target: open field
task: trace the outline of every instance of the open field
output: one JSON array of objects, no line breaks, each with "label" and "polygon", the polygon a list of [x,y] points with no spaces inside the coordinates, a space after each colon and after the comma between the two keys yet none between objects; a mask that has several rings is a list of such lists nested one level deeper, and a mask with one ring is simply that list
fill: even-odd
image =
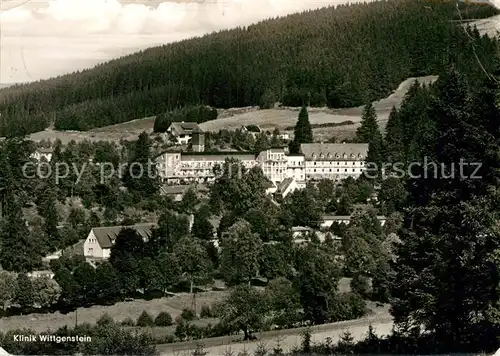
[{"label": "open field", "polygon": [[[251,355],[260,345],[264,345],[269,351],[278,345],[285,351],[289,351],[296,346],[300,346],[301,339],[301,335],[307,328],[292,329],[264,332],[255,334],[258,340],[242,342],[242,335],[238,336],[230,336],[184,342],[180,343],[157,345],[161,355],[174,355],[178,356],[191,355],[197,344],[202,344],[208,356],[220,356],[226,354],[230,351],[235,355],[245,350]],[[327,324],[311,327],[312,335],[312,342],[324,342],[328,337],[332,339],[332,342],[337,342],[345,331],[349,331],[355,340],[359,340],[365,337],[368,331],[369,325],[372,325],[379,336],[384,336],[391,332],[393,323],[388,311],[388,306],[373,308],[373,314],[360,319]]]},{"label": "open field", "polygon": [[[6,330],[20,328],[29,327],[36,331],[44,331],[50,328],[54,330],[65,325],[70,327],[74,326],[77,318],[79,323],[95,323],[104,313],[108,313],[115,321],[121,321],[129,317],[135,321],[144,309],[155,318],[160,312],[165,311],[171,314],[174,319],[179,316],[184,308],[191,308],[193,299],[192,295],[188,293],[180,293],[173,297],[155,299],[148,301],[139,299],[128,302],[120,302],[111,306],[94,306],[87,308],[79,308],[77,313],[73,312],[66,314],[62,314],[58,312],[50,314],[35,314],[15,316],[4,318],[0,318],[0,330]],[[197,313],[200,313],[202,305],[207,305],[211,306],[215,303],[221,301],[227,293],[226,291],[210,291],[208,292],[201,292],[196,294],[196,303]],[[350,278],[341,278],[338,285],[339,292],[346,293],[350,291]]]},{"label": "open field", "polygon": [[[73,312],[66,314],[62,314],[58,312],[50,314],[33,314],[22,316],[16,316],[5,318],[0,318],[0,330],[7,330],[19,328],[30,328],[38,332],[46,331],[48,329],[55,330],[66,325],[73,328],[77,319],[79,323],[89,323],[94,324],[104,313],[108,313],[115,321],[121,321],[130,317],[135,321],[144,309],[155,318],[160,312],[165,311],[171,314],[174,319],[179,316],[184,308],[191,308],[193,298],[191,294],[183,293],[173,297],[149,300],[136,300],[128,302],[121,302],[111,306],[94,306],[87,308],[79,308],[77,312]],[[205,304],[210,305],[221,300],[225,295],[226,292],[220,291],[211,291],[196,294],[196,305],[198,314],[201,310],[201,306]]]},{"label": "open field", "polygon": [[[259,125],[262,129],[272,131],[276,126],[282,131],[287,127],[295,125],[300,108],[281,108],[261,110],[257,108],[251,108],[240,110],[221,110],[219,119],[201,124],[202,129],[208,131],[217,131],[221,129],[233,130],[244,125],[254,124]],[[96,141],[105,140],[109,141],[130,140],[136,139],[142,131],[152,132],[155,118],[147,118],[134,120],[124,123],[94,129],[86,132],[66,131],[62,132],[49,129],[30,135],[30,139],[35,141],[60,139],[64,144],[72,140],[79,141],[85,140]],[[326,140],[333,136],[341,138],[352,136],[361,121],[362,107],[344,109],[310,108],[309,115],[311,124],[339,123],[345,121],[353,121],[353,125],[333,127],[319,128],[313,130],[317,140]],[[374,103],[379,119],[381,129],[384,129],[390,111],[393,106],[399,106],[407,90],[417,78],[421,83],[429,83],[435,80],[435,76],[410,78],[401,83],[396,91],[389,96]]]},{"label": "open field", "polygon": [[498,35],[498,31],[500,30],[500,15],[495,15],[497,16],[489,17],[491,18],[477,20],[471,23],[471,27],[472,26],[476,25],[481,35],[488,34],[486,35],[491,36],[493,37]]}]

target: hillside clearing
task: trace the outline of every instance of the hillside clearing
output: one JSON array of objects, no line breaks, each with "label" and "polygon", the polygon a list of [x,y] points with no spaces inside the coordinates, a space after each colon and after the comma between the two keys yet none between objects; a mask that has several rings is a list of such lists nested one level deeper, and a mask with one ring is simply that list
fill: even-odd
[{"label": "hillside clearing", "polygon": [[[180,293],[175,296],[166,298],[155,299],[148,301],[139,299],[128,302],[120,302],[110,306],[94,306],[87,308],[79,308],[78,313],[72,312],[65,314],[58,312],[50,314],[38,314],[22,315],[3,318],[0,318],[0,330],[6,330],[18,328],[24,328],[28,326],[34,330],[40,332],[49,329],[55,330],[66,325],[70,327],[74,326],[77,318],[79,323],[87,322],[93,324],[106,312],[116,321],[122,321],[129,317],[135,321],[144,310],[145,310],[155,318],[160,312],[165,311],[171,314],[174,319],[179,316],[184,308],[191,308],[193,300],[193,296],[188,293]],[[210,291],[208,292],[201,292],[196,294],[196,303],[197,313],[200,313],[202,305],[206,305],[211,306],[215,303],[222,301],[227,292],[225,291]],[[350,278],[341,278],[338,285],[339,292],[346,293],[350,291]]]},{"label": "hillside clearing", "polygon": [[[0,318],[0,330],[11,330],[19,328],[29,328],[37,332],[42,332],[48,329],[55,330],[66,325],[73,328],[77,320],[78,324],[85,323],[94,324],[102,315],[106,313],[112,317],[115,321],[122,321],[127,318],[132,318],[135,322],[144,309],[155,318],[160,312],[165,311],[171,314],[174,319],[179,316],[184,308],[191,308],[193,299],[192,295],[187,293],[183,293],[173,297],[149,300],[136,300],[128,302],[120,302],[111,306],[94,306],[87,308],[79,308],[77,312],[71,312],[67,314],[61,314],[59,311],[51,314],[33,314]],[[227,292],[221,291],[211,291],[196,294],[196,302],[197,312],[200,313],[202,305],[211,305],[222,300]]]},{"label": "hillside clearing", "polygon": [[[255,108],[248,109],[220,110],[221,118],[201,124],[202,129],[208,131],[217,131],[221,129],[235,130],[243,125],[255,124],[266,130],[273,131],[277,126],[282,132],[284,128],[295,125],[298,115],[299,108],[282,108],[259,110]],[[65,145],[72,140],[79,141],[87,140],[94,141],[108,141],[135,140],[140,133],[144,131],[152,133],[154,124],[154,118],[139,119],[119,124],[94,129],[86,132],[70,131],[57,131],[49,129],[29,135],[29,139],[35,141],[60,139]],[[326,140],[334,136],[341,138],[352,136],[360,122],[363,107],[342,109],[309,108],[309,116],[311,124],[339,123],[345,121],[353,121],[353,125],[335,127],[317,128],[313,130],[317,140]],[[432,76],[409,78],[400,84],[398,88],[389,97],[373,102],[379,118],[381,129],[384,129],[390,111],[393,106],[399,107],[406,92],[415,80],[427,84],[432,82],[438,77]]]}]

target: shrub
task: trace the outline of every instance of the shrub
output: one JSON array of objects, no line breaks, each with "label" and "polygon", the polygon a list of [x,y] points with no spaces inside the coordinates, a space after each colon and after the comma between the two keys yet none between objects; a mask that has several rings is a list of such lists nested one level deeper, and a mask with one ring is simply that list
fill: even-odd
[{"label": "shrub", "polygon": [[142,313],[137,320],[137,321],[136,325],[141,327],[152,326],[154,325],[154,321],[151,315],[149,314],[145,311],[142,312]]},{"label": "shrub", "polygon": [[331,322],[341,321],[346,320],[351,320],[359,318],[366,314],[366,303],[360,295],[356,293],[349,293],[345,294],[339,294],[334,297],[334,301],[330,304],[329,311],[329,318]]},{"label": "shrub", "polygon": [[169,313],[165,312],[160,312],[156,318],[155,317],[154,324],[157,326],[170,326],[173,324],[173,320],[171,315]]},{"label": "shrub", "polygon": [[188,309],[183,309],[181,315],[180,315],[183,320],[187,321],[191,321],[195,319],[196,318],[196,314],[192,310]]},{"label": "shrub", "polygon": [[115,323],[114,322],[113,318],[108,314],[106,313],[102,315],[96,323],[98,326],[102,326],[111,324]]},{"label": "shrub", "polygon": [[212,318],[213,316],[210,306],[206,305],[204,305],[201,307],[200,318]]},{"label": "shrub", "polygon": [[353,277],[350,282],[350,285],[352,292],[358,293],[362,298],[369,299],[370,297],[371,291],[370,282],[368,278],[367,277],[360,274],[356,273]]},{"label": "shrub", "polygon": [[132,318],[129,317],[125,319],[121,322],[121,325],[126,326],[135,326],[135,323]]}]

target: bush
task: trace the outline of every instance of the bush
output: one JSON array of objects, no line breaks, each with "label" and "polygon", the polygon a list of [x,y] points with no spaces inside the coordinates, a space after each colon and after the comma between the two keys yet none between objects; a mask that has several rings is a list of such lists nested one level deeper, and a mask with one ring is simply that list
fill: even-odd
[{"label": "bush", "polygon": [[106,313],[102,315],[96,323],[98,326],[102,326],[111,324],[115,323],[114,322],[113,318],[108,314]]},{"label": "bush", "polygon": [[135,323],[132,318],[128,317],[129,318],[124,319],[121,323],[122,326],[135,326]]},{"label": "bush", "polygon": [[204,305],[201,307],[200,318],[212,318],[213,316],[210,306],[206,305]]},{"label": "bush", "polygon": [[180,316],[183,320],[187,321],[191,321],[195,319],[196,319],[196,315],[193,310],[187,309],[183,309],[181,314]]},{"label": "bush", "polygon": [[137,320],[137,321],[136,325],[141,327],[154,326],[154,321],[151,315],[149,314],[145,311],[142,312],[142,313]]},{"label": "bush", "polygon": [[360,295],[356,293],[348,293],[346,294],[339,294],[334,297],[333,303],[331,303],[328,311],[329,315],[329,320],[332,322],[357,319],[365,315],[366,313],[366,303]]},{"label": "bush", "polygon": [[156,318],[155,317],[154,324],[157,326],[170,326],[173,324],[173,320],[171,315],[169,313],[165,312],[160,312]]},{"label": "bush", "polygon": [[371,289],[370,282],[368,278],[360,274],[356,273],[353,277],[350,282],[351,291],[358,294],[362,297],[366,299],[370,299],[371,293]]}]

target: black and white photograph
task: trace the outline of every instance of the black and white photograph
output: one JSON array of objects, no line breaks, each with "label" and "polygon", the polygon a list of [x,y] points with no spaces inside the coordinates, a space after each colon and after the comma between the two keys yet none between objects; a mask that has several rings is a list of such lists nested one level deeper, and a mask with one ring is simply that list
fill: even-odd
[{"label": "black and white photograph", "polygon": [[446,355],[500,356],[500,0],[0,0],[0,356],[28,355],[207,356]]}]

